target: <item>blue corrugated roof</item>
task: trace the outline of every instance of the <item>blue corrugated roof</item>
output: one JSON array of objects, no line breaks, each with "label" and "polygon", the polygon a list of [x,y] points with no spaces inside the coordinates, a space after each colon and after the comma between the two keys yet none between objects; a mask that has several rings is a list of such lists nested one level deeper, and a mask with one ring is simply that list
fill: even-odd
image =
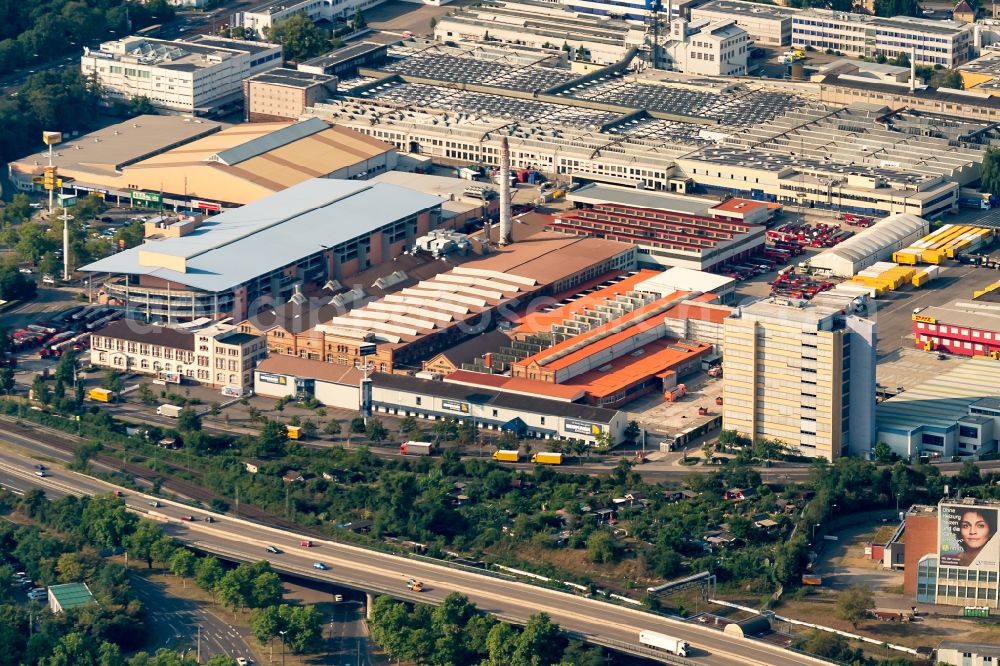
[{"label": "blue corrugated roof", "polygon": [[[212,292],[231,288],[320,251],[365,235],[379,228],[440,204],[444,199],[389,184],[327,179],[312,179],[211,219],[195,232],[187,236],[148,242],[85,266],[79,270],[87,272],[154,276],[196,289]],[[187,270],[183,272],[139,264],[140,249],[185,258]]]}]

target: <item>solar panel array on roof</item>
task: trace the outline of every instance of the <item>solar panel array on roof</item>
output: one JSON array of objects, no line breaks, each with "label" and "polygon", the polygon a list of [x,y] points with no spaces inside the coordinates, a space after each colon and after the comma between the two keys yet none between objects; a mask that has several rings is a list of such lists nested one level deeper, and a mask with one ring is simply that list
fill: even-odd
[{"label": "solar panel array on roof", "polygon": [[559,95],[621,106],[686,116],[710,118],[724,123],[728,126],[748,126],[768,121],[788,110],[805,103],[801,97],[789,93],[747,89],[741,88],[734,92],[717,93],[690,89],[683,87],[631,81],[619,76],[608,76],[570,88]]},{"label": "solar panel array on roof", "polygon": [[[454,111],[457,117],[468,112],[521,122],[538,122],[575,127],[586,127],[596,131],[603,125],[619,119],[621,114],[585,108],[580,108],[518,98],[460,90],[424,84],[394,83],[387,82],[360,94],[360,98],[381,101],[387,100],[404,107],[413,105],[433,110]],[[440,122],[447,122],[446,116]]]},{"label": "solar panel array on roof", "polygon": [[466,83],[481,84],[528,92],[547,89],[574,79],[578,76],[570,71],[540,66],[515,67],[497,60],[488,60],[439,52],[435,50],[410,55],[393,61],[381,68],[386,71],[451,83]]},{"label": "solar panel array on roof", "polygon": [[237,164],[280,147],[330,128],[326,122],[318,118],[310,118],[264,135],[242,144],[220,152],[210,158],[230,166]]}]

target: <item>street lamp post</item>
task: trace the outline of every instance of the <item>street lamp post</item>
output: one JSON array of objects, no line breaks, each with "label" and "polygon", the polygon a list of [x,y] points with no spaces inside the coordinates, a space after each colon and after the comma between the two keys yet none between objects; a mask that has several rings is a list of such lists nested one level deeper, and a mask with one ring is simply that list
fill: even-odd
[{"label": "street lamp post", "polygon": [[812,542],[815,543],[815,529],[820,525],[818,524],[813,524],[812,527]]},{"label": "street lamp post", "polygon": [[288,630],[279,630],[279,635],[281,639],[282,647],[282,651],[281,660],[282,666],[284,666],[285,661],[284,656],[285,658],[285,644],[284,637]]}]

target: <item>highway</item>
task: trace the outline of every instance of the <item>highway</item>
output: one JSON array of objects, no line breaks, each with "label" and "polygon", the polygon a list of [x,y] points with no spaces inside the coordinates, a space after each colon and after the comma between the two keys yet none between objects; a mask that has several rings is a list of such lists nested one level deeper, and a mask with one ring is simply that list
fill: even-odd
[{"label": "highway", "polygon": [[[658,658],[669,663],[710,664],[714,666],[790,666],[794,664],[824,664],[828,662],[795,654],[764,643],[732,637],[709,628],[653,616],[640,611],[566,593],[468,571],[328,541],[313,540],[313,548],[301,547],[302,536],[225,515],[212,524],[204,522],[205,513],[179,503],[158,499],[159,507],[150,506],[154,498],[122,488],[128,507],[161,523],[165,532],[181,542],[234,561],[252,561],[268,559],[277,571],[366,591],[390,594],[399,598],[435,603],[454,591],[466,594],[480,609],[512,622],[524,622],[533,614],[544,611],[563,628],[599,645],[631,648],[632,653],[644,654],[637,646],[637,632],[642,628],[663,632],[688,641],[692,646],[692,658],[684,662],[665,655]],[[30,487],[41,487],[49,496],[101,494],[120,490],[114,485],[60,468],[51,470],[51,476],[41,478],[35,475],[36,460],[23,453],[0,449],[0,484],[23,491]],[[411,577],[422,580],[426,586],[423,594],[408,592],[405,583]],[[271,555],[264,550],[270,544],[283,552]],[[328,568],[321,571],[312,566],[318,561]],[[194,516],[194,521],[184,521],[183,516]],[[0,440],[9,439],[2,432]]]}]

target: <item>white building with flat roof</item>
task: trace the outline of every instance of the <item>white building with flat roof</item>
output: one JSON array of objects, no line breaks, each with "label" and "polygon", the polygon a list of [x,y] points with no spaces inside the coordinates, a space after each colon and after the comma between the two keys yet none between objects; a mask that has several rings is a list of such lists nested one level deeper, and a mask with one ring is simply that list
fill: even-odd
[{"label": "white building with flat roof", "polygon": [[[304,15],[315,22],[321,20],[332,21],[352,18],[358,9],[364,10],[380,4],[385,0],[267,0],[246,10],[232,15],[231,25],[243,27],[250,35],[260,38],[267,37],[265,30],[270,30],[281,23],[297,15]],[[444,5],[448,0],[423,0],[424,4]]]},{"label": "white building with flat roof", "polygon": [[747,74],[747,62],[750,45],[749,34],[732,19],[721,20],[701,19],[691,22],[678,18],[670,23],[670,39],[665,46],[663,67],[687,74],[709,76],[741,76]]},{"label": "white building with flat roof", "polygon": [[972,53],[973,25],[953,21],[944,21],[902,16],[886,18],[822,9],[809,9],[794,15],[792,22],[792,45],[799,48],[810,47],[820,50],[832,49],[854,57],[874,57],[880,54],[893,58],[903,55],[914,58],[917,64],[936,65],[953,68],[969,60]]},{"label": "white building with flat roof", "polygon": [[278,45],[202,35],[197,35],[189,41],[173,41],[134,36],[102,43],[98,50],[85,49],[81,59],[82,75],[96,77],[105,95],[112,99],[125,101],[145,96],[155,108],[169,112],[209,115],[236,109],[242,104],[244,79],[282,65],[282,47]]},{"label": "white building with flat roof", "polygon": [[792,19],[800,10],[792,8],[773,5],[766,5],[738,0],[715,0],[691,9],[691,20],[707,19],[712,21],[733,20],[748,33],[753,42],[759,46],[787,46],[791,43],[792,27]]}]

